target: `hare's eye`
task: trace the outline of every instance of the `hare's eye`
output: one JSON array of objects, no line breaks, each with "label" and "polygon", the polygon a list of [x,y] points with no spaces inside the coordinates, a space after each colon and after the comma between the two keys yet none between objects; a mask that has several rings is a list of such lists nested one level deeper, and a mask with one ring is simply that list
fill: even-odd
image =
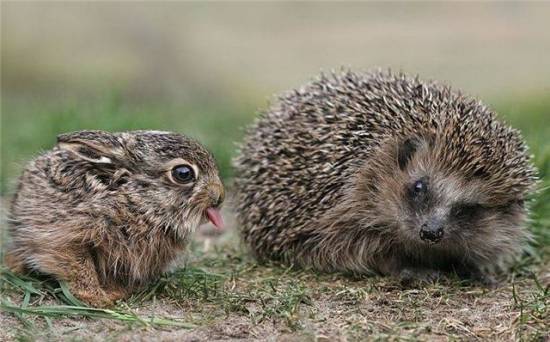
[{"label": "hare's eye", "polygon": [[174,181],[183,184],[189,183],[195,180],[195,173],[192,167],[191,167],[187,165],[176,165],[172,170],[171,174]]}]

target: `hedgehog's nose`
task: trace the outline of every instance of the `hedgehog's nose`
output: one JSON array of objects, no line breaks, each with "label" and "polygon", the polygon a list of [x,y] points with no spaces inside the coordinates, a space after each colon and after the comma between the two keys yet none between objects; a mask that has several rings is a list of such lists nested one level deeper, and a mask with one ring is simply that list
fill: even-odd
[{"label": "hedgehog's nose", "polygon": [[431,242],[435,243],[440,241],[444,235],[444,231],[442,222],[438,220],[430,220],[422,225],[420,232],[420,238],[424,241]]}]

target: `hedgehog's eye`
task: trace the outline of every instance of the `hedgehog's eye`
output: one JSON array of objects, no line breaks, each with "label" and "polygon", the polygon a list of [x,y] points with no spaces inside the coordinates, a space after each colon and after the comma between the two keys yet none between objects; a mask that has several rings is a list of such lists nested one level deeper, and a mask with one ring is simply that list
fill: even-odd
[{"label": "hedgehog's eye", "polygon": [[179,183],[184,184],[192,182],[195,178],[195,173],[192,167],[191,167],[187,165],[177,165],[172,169],[171,174],[174,181]]},{"label": "hedgehog's eye", "polygon": [[482,208],[482,206],[478,204],[472,203],[458,203],[460,204],[455,204],[451,209],[451,213],[450,211],[451,216],[457,219],[467,219],[471,218],[475,216],[479,213]]},{"label": "hedgehog's eye", "polygon": [[412,194],[415,196],[417,196],[421,194],[426,193],[427,189],[427,182],[423,179],[419,179],[421,180],[417,180],[413,185],[412,189]]},{"label": "hedgehog's eye", "polygon": [[424,192],[426,188],[426,187],[425,183],[421,180],[417,181],[416,181],[414,185],[414,191],[417,193]]},{"label": "hedgehog's eye", "polygon": [[427,198],[428,190],[428,182],[425,176],[412,184],[408,186],[408,193],[411,199],[415,202],[419,204],[420,203],[424,203]]}]

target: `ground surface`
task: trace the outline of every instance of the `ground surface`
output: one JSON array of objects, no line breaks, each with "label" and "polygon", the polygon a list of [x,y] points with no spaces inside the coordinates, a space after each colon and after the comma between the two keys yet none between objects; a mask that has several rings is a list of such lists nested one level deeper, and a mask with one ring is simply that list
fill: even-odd
[{"label": "ground surface", "polygon": [[[243,128],[264,108],[273,93],[299,86],[319,72],[345,66],[358,70],[386,67],[445,81],[481,99],[526,136],[542,179],[540,193],[536,195],[530,227],[536,237],[532,249],[498,289],[489,289],[450,280],[419,288],[402,288],[397,282],[379,277],[359,279],[342,275],[321,275],[305,271],[294,271],[275,265],[258,265],[238,247],[234,228],[219,236],[202,230],[192,247],[187,267],[168,275],[140,296],[119,304],[113,311],[97,311],[80,307],[58,307],[72,301],[61,295],[58,285],[0,274],[0,340],[213,340],[220,339],[279,340],[321,340],[404,339],[441,340],[445,339],[538,340],[548,331],[550,300],[550,111],[549,84],[550,76],[548,3],[427,3],[423,4],[369,3],[298,3],[276,2],[257,4],[141,2],[130,5],[120,2],[68,3],[2,2],[0,178],[0,196],[11,196],[16,178],[24,162],[54,144],[57,133],[86,129],[121,130],[144,129],[172,130],[196,137],[214,153],[224,180],[230,184],[232,173],[230,161],[243,134]],[[0,224],[2,240],[5,224]]]},{"label": "ground surface", "polygon": [[[466,339],[517,340],[548,340],[550,297],[550,263],[547,257],[538,260],[526,259],[525,265],[518,264],[511,276],[496,289],[489,289],[452,279],[414,288],[405,288],[392,279],[377,277],[360,278],[343,275],[320,275],[313,272],[292,270],[276,265],[258,265],[240,249],[232,226],[220,235],[204,226],[198,233],[185,268],[178,268],[142,294],[118,305],[107,319],[81,317],[69,308],[55,308],[64,302],[53,298],[57,284],[41,283],[35,280],[14,278],[5,273],[3,277],[2,302],[4,310],[20,306],[42,311],[38,316],[28,311],[23,314],[0,312],[0,340],[39,340],[53,339],[139,341],[179,341],[241,339],[254,340],[349,340],[405,338],[427,340]],[[56,309],[69,314],[58,317],[44,318],[45,314],[52,314]],[[151,323],[151,317],[166,320],[167,326]],[[127,321],[112,319],[117,314],[125,314]],[[41,293],[31,295],[33,287]]]}]

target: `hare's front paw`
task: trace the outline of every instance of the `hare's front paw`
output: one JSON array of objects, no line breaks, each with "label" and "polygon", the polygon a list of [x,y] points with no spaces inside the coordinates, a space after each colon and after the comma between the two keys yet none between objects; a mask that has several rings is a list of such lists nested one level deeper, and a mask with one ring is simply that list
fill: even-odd
[{"label": "hare's front paw", "polygon": [[85,289],[72,287],[71,291],[74,295],[76,297],[80,300],[91,306],[96,307],[108,307],[113,305],[114,303],[104,291],[100,289]]},{"label": "hare's front paw", "polygon": [[74,288],[73,286],[74,295],[81,300],[86,303],[94,307],[110,307],[114,305],[118,300],[122,299],[127,295],[124,291],[117,289],[109,289],[105,290],[100,288],[99,289],[81,288]]},{"label": "hare's front paw", "polygon": [[128,293],[124,290],[120,288],[116,287],[110,287],[112,288],[104,289],[104,291],[110,300],[114,303],[118,301],[127,297]]}]

